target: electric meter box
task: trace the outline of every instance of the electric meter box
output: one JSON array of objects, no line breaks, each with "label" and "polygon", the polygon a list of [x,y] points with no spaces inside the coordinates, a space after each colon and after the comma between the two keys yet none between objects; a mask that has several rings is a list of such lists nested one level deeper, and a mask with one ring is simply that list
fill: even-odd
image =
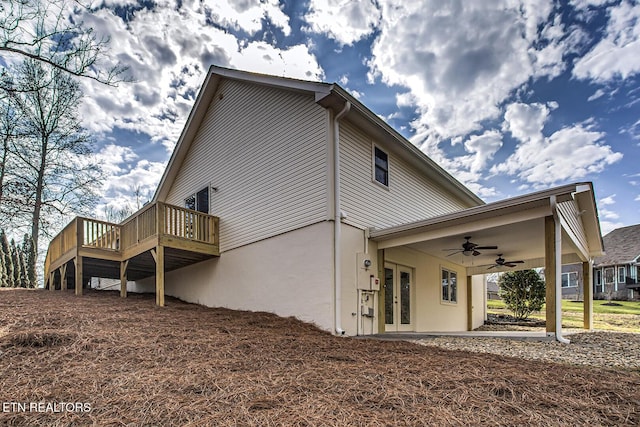
[{"label": "electric meter box", "polygon": [[357,289],[367,291],[376,291],[380,290],[379,279],[377,283],[371,278],[375,278],[376,271],[374,267],[371,255],[366,253],[357,253],[356,261],[357,269]]}]

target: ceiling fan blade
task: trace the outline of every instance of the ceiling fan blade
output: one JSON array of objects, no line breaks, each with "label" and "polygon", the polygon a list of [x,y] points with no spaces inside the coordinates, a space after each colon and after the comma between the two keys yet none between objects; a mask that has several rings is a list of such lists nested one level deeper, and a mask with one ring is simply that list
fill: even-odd
[{"label": "ceiling fan blade", "polygon": [[495,264],[493,266],[492,264],[489,268],[488,266],[488,270],[491,269],[492,269],[499,266],[500,265]]},{"label": "ceiling fan blade", "polygon": [[473,256],[477,256],[481,254],[481,253],[476,250],[473,250],[472,254]]},{"label": "ceiling fan blade", "polygon": [[506,262],[502,265],[509,267],[514,267],[517,265],[510,263],[506,263]]},{"label": "ceiling fan blade", "polygon": [[456,252],[453,252],[447,255],[447,257],[463,252],[462,250],[456,250]]},{"label": "ceiling fan blade", "polygon": [[493,250],[498,249],[498,246],[477,246],[473,249],[480,250]]},{"label": "ceiling fan blade", "polygon": [[521,264],[525,263],[525,261],[519,260],[517,261],[505,261],[505,264]]}]

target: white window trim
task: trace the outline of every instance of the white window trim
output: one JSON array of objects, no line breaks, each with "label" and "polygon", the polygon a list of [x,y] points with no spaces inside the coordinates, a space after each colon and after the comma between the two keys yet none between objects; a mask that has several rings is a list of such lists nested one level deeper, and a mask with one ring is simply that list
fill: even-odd
[{"label": "white window trim", "polygon": [[[626,267],[624,266],[619,266],[617,270],[617,281],[620,283],[626,284],[626,278],[627,276],[626,271]],[[623,278],[622,280],[620,279],[621,275],[620,276],[621,271],[623,274]]]},{"label": "white window trim", "polygon": [[[460,287],[458,279],[458,272],[448,268],[441,266],[440,267],[439,283],[440,285],[438,290],[440,295],[440,303],[444,305],[450,305],[454,306],[458,303],[460,292]],[[443,299],[442,290],[442,279],[443,271],[446,271],[448,274],[448,291],[449,299],[447,300]],[[456,274],[456,301],[450,301],[451,295],[451,290],[450,277],[451,273]]]},{"label": "white window trim", "polygon": [[[371,178],[372,182],[384,189],[389,191],[391,184],[391,161],[390,157],[389,152],[373,142],[371,144]],[[383,152],[387,155],[387,177],[388,185],[385,185],[377,180],[375,174],[375,148]]]},{"label": "white window trim", "polygon": [[[563,289],[577,288],[578,286],[578,273],[574,271],[572,272],[568,272],[562,273],[563,278],[566,274],[568,286],[562,286]],[[571,286],[571,275],[575,275],[575,284]]]}]

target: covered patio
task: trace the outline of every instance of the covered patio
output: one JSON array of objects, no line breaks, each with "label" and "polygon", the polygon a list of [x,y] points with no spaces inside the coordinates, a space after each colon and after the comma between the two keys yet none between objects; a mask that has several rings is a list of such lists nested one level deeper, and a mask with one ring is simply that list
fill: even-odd
[{"label": "covered patio", "polygon": [[[592,307],[593,290],[591,277],[593,258],[604,253],[592,182],[568,185],[504,200],[417,222],[379,230],[371,230],[370,238],[377,243],[378,277],[385,278],[385,265],[391,252],[401,248],[455,265],[458,275],[456,290],[461,296],[459,302],[466,305],[466,330],[474,330],[474,313],[477,319],[478,301],[483,301],[477,294],[486,290],[473,278],[492,272],[500,272],[544,267],[546,287],[546,334],[560,341],[567,341],[562,336],[561,289],[561,266],[567,264],[581,264],[583,273],[584,329],[592,329]],[[381,285],[378,310],[378,332],[385,331],[385,291]],[[462,245],[467,237],[478,246],[479,250],[463,250]],[[502,265],[497,265],[498,256],[507,261]],[[414,332],[438,332],[434,331],[422,331],[420,327]],[[458,247],[462,250],[455,252],[450,249]],[[479,249],[487,245],[492,249]],[[421,309],[418,303],[414,310]]]}]

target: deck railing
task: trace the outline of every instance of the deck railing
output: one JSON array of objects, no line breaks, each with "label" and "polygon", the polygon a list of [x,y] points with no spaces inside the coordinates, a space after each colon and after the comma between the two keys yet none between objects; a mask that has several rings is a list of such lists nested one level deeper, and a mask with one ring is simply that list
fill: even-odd
[{"label": "deck railing", "polygon": [[144,207],[120,224],[116,224],[100,220],[80,217],[75,218],[57,235],[50,242],[45,262],[45,273],[49,274],[49,268],[72,250],[78,247],[107,251],[113,253],[122,253],[149,239],[159,237],[168,236],[207,244],[218,245],[218,218],[204,213],[159,202],[155,202]]}]

